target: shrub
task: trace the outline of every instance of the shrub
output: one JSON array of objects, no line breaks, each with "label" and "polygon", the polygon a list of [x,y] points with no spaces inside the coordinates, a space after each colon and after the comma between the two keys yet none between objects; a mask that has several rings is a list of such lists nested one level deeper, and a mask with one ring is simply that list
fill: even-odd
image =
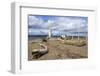
[{"label": "shrub", "polygon": [[42,39],[42,42],[47,42],[47,39]]}]

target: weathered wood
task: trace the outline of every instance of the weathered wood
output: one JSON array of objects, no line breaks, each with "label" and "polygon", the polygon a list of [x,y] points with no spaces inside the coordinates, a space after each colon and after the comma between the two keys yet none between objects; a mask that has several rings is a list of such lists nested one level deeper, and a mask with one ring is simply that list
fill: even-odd
[{"label": "weathered wood", "polygon": [[33,59],[35,59],[39,58],[45,54],[47,54],[49,51],[47,46],[43,44],[38,44],[42,47],[44,48],[42,49],[33,49],[32,51]]}]

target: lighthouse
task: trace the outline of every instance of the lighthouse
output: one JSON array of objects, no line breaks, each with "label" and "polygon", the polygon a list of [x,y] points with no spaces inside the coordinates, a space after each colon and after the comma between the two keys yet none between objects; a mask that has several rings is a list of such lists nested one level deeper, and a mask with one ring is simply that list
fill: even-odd
[{"label": "lighthouse", "polygon": [[50,39],[51,37],[51,29],[49,29],[48,36]]}]

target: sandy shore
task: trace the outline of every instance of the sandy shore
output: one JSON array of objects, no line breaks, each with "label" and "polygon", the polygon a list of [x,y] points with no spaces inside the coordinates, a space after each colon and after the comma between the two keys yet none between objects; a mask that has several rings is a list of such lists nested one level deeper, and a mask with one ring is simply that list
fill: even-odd
[{"label": "sandy shore", "polygon": [[[88,56],[88,54],[87,45],[82,46],[78,46],[66,44],[61,42],[62,41],[56,40],[49,40],[46,42],[29,42],[28,45],[28,60],[48,60],[63,59],[72,59],[87,58]],[[41,50],[42,46],[41,48],[38,43],[40,43],[44,44],[48,47],[49,51],[48,53],[44,55],[37,59],[32,59],[32,50],[35,49],[39,49],[40,48]]]}]

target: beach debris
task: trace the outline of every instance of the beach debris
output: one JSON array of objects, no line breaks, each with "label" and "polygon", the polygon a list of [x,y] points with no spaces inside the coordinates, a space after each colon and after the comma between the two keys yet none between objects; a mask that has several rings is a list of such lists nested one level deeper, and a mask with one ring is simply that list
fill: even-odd
[{"label": "beach debris", "polygon": [[33,59],[35,59],[39,58],[45,54],[47,54],[49,52],[48,47],[44,44],[39,43],[40,46],[44,48],[42,49],[33,49],[32,52]]},{"label": "beach debris", "polygon": [[65,39],[67,37],[65,35],[61,35],[61,39]]},{"label": "beach debris", "polygon": [[65,37],[66,39],[65,35],[61,35],[60,38],[57,39],[61,41],[61,43],[63,43],[65,42]]}]

